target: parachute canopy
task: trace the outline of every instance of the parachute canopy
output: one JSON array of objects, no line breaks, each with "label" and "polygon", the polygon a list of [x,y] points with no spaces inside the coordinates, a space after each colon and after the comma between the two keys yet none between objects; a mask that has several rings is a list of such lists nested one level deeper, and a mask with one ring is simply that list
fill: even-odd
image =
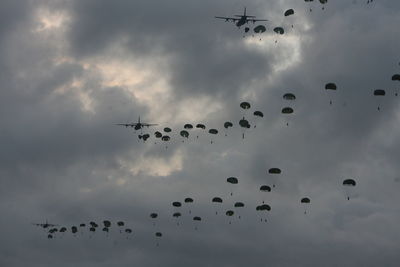
[{"label": "parachute canopy", "polygon": [[247,120],[243,118],[243,120],[242,118],[239,122],[239,125],[244,128],[250,128],[250,124],[249,124],[248,120]]},{"label": "parachute canopy", "polygon": [[196,216],[192,219],[196,221],[201,221],[201,217],[197,216]]},{"label": "parachute canopy", "polygon": [[175,212],[177,213],[173,213],[173,217],[176,217],[177,218],[181,216],[181,213],[179,212]]},{"label": "parachute canopy", "polygon": [[196,128],[202,129],[205,129],[207,127],[203,124],[198,124],[197,123]]},{"label": "parachute canopy", "polygon": [[227,122],[224,123],[224,128],[226,128],[226,129],[233,126],[232,122],[227,121]]},{"label": "parachute canopy", "polygon": [[262,25],[259,25],[255,27],[254,30],[255,33],[262,33],[266,31],[266,27]]},{"label": "parachute canopy", "polygon": [[212,200],[212,202],[217,203],[221,203],[224,201],[219,197],[214,197]]},{"label": "parachute canopy", "polygon": [[163,131],[168,133],[172,131],[172,129],[168,127],[166,127],[163,129],[165,130]]},{"label": "parachute canopy", "polygon": [[343,185],[346,186],[355,186],[356,184],[355,180],[351,179],[346,179],[343,181]]},{"label": "parachute canopy", "polygon": [[381,89],[378,89],[374,90],[374,95],[377,96],[384,96],[385,94],[385,90]]},{"label": "parachute canopy", "polygon": [[301,199],[301,203],[310,203],[310,199],[311,198],[305,197]]},{"label": "parachute canopy", "polygon": [[227,212],[226,210],[226,215],[229,216],[233,216],[234,215],[234,211],[230,210],[228,210]]},{"label": "parachute canopy", "polygon": [[294,10],[293,9],[289,9],[285,11],[284,16],[289,16],[294,14]]},{"label": "parachute canopy", "polygon": [[240,105],[241,108],[247,110],[248,108],[249,110],[251,106],[250,103],[246,102],[241,102]]},{"label": "parachute canopy", "polygon": [[255,116],[262,117],[264,116],[262,112],[260,111],[256,111],[252,114]]},{"label": "parachute canopy", "polygon": [[335,83],[328,83],[325,85],[325,89],[328,90],[337,90],[337,87]]},{"label": "parachute canopy", "polygon": [[212,134],[218,134],[218,130],[214,129],[209,129],[209,133]]},{"label": "parachute canopy", "polygon": [[284,34],[284,29],[281,27],[275,27],[273,30],[274,32],[281,35]]},{"label": "parachute canopy", "polygon": [[271,168],[267,171],[271,174],[280,174],[281,173],[281,169],[277,168]]},{"label": "parachute canopy", "polygon": [[238,184],[238,179],[235,177],[229,177],[228,179],[227,177],[227,182],[233,184]]},{"label": "parachute canopy", "polygon": [[282,109],[282,113],[285,114],[292,114],[294,112],[293,108],[289,107],[286,107]]},{"label": "parachute canopy", "polygon": [[271,187],[267,185],[263,185],[260,187],[260,191],[266,192],[270,192],[271,191]]},{"label": "parachute canopy", "polygon": [[286,100],[295,100],[296,98],[297,97],[293,94],[291,93],[287,93],[283,95],[283,98]]},{"label": "parachute canopy", "polygon": [[181,207],[181,203],[179,202],[174,202],[171,204],[175,207]]},{"label": "parachute canopy", "polygon": [[170,139],[170,137],[166,135],[164,136],[162,136],[162,141],[169,141]]},{"label": "parachute canopy", "polygon": [[189,132],[185,130],[181,130],[183,131],[180,131],[180,135],[185,138],[188,138],[189,136]]},{"label": "parachute canopy", "polygon": [[122,226],[124,226],[124,222],[123,221],[119,221],[118,220],[117,225],[121,227]]},{"label": "parachute canopy", "polygon": [[154,134],[156,138],[161,138],[162,137],[162,133],[158,131],[157,130]]},{"label": "parachute canopy", "polygon": [[193,203],[194,200],[193,199],[188,197],[189,198],[185,198],[184,202],[187,203]]},{"label": "parachute canopy", "polygon": [[264,205],[260,205],[256,207],[256,210],[259,211],[266,211],[264,210],[269,211],[271,210],[271,207],[267,204],[262,204]]},{"label": "parachute canopy", "polygon": [[395,74],[392,76],[392,80],[395,81],[400,81],[400,74]]},{"label": "parachute canopy", "polygon": [[162,233],[160,232],[156,232],[155,235],[157,237],[162,237]]},{"label": "parachute canopy", "polygon": [[156,213],[151,213],[150,216],[152,218],[157,218],[158,216],[158,214]]},{"label": "parachute canopy", "polygon": [[236,202],[234,205],[234,207],[244,207],[245,206],[243,202]]},{"label": "parachute canopy", "polygon": [[193,125],[191,124],[185,124],[184,127],[184,129],[192,129],[193,127]]}]

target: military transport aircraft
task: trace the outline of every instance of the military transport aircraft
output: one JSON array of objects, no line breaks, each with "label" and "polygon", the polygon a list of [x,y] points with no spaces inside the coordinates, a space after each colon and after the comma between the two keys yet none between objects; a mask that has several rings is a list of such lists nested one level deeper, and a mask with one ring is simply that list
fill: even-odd
[{"label": "military transport aircraft", "polygon": [[253,22],[254,23],[258,21],[269,21],[265,19],[254,19],[257,17],[255,16],[246,15],[246,6],[244,9],[244,14],[242,15],[233,15],[237,18],[231,17],[225,17],[215,16],[215,18],[220,19],[225,19],[226,22],[231,22],[229,21],[236,23],[236,26],[239,27],[249,22]]},{"label": "military transport aircraft", "polygon": [[119,125],[124,126],[127,128],[127,127],[131,127],[135,129],[135,130],[139,130],[143,128],[143,127],[147,127],[159,125],[157,124],[151,124],[143,122],[140,121],[140,117],[139,115],[138,122],[136,123],[119,123],[115,125]]},{"label": "military transport aircraft", "polygon": [[43,227],[41,228],[45,228],[57,226],[59,225],[53,224],[48,223],[47,219],[45,223],[32,223],[33,225]]}]

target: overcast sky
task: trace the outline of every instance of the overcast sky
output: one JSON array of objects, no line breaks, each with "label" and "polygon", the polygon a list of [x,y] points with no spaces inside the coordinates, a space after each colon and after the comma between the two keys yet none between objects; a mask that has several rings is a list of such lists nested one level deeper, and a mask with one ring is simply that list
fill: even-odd
[{"label": "overcast sky", "polygon": [[[391,80],[392,75],[400,72],[400,2],[396,0],[373,0],[330,1],[325,5],[291,0],[269,1],[187,1],[119,0],[23,1],[5,0],[0,2],[0,231],[0,266],[398,266],[400,259],[400,193],[400,97],[394,96],[400,89],[400,83]],[[245,5],[248,14],[267,19],[265,33],[252,36],[253,24],[249,23],[250,31],[243,39],[244,29],[214,17],[241,14]],[[101,225],[104,219],[114,223],[108,235],[99,230],[91,236],[86,228],[73,237],[69,227],[94,221]],[[145,143],[137,138],[138,132],[113,124],[135,122],[139,115],[144,122],[160,124],[144,131],[152,136]],[[46,221],[68,227],[68,232],[48,240],[46,230],[31,224]],[[189,130],[190,137],[184,140],[178,135],[185,123],[205,123],[207,130]],[[155,139],[153,133],[166,127],[173,128],[168,144]],[[115,223],[122,219],[133,231],[131,236],[120,234]],[[192,197],[195,203],[174,209],[170,203]],[[264,214],[254,210],[264,200],[273,210]],[[245,115],[252,127],[244,132],[237,123]],[[357,181],[356,188],[344,188],[341,182],[349,177]],[[306,215],[300,201],[303,196],[311,199]],[[269,193],[260,192],[259,187],[264,184],[277,186]],[[275,177],[267,173],[271,167],[279,167],[283,172]],[[223,197],[224,203],[218,207],[210,201],[215,196]],[[283,100],[282,95],[290,92],[296,95],[296,101]],[[373,96],[374,89],[386,89],[386,97]],[[338,91],[328,91],[323,88],[330,82],[336,83]],[[239,178],[238,185],[227,184],[226,179],[231,176]],[[251,110],[242,110],[239,105],[243,101],[251,102]],[[287,105],[295,109],[292,115],[280,114]],[[239,213],[229,219],[223,214],[231,208]],[[285,28],[285,35],[277,35],[272,29],[278,26]],[[294,16],[284,17],[283,12],[291,7],[295,10]],[[232,208],[236,200],[246,203],[241,210]],[[263,119],[252,116],[255,109],[264,112]],[[178,225],[171,213],[183,212]],[[219,129],[218,135],[212,136],[207,132],[209,128]],[[235,125],[226,131],[223,127],[225,120]],[[155,221],[149,217],[153,211],[160,215]],[[201,216],[202,221],[196,224],[192,216]],[[154,237],[157,231],[164,233],[162,239]]]}]

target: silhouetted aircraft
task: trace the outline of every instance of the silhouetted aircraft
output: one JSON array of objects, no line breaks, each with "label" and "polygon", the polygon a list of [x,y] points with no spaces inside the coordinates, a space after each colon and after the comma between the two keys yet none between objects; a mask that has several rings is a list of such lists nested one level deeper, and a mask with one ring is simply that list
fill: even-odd
[{"label": "silhouetted aircraft", "polygon": [[126,124],[122,123],[117,124],[115,125],[119,125],[127,127],[131,127],[135,129],[135,130],[139,130],[143,128],[143,127],[147,127],[159,125],[157,124],[153,124],[145,123],[140,121],[140,117],[139,115],[138,122],[136,123],[124,123]]},{"label": "silhouetted aircraft", "polygon": [[52,224],[48,223],[47,219],[45,223],[31,223],[34,225],[39,226],[43,228],[53,227],[55,226],[59,226],[55,224]]},{"label": "silhouetted aircraft", "polygon": [[239,27],[249,22],[253,22],[254,23],[257,21],[269,21],[265,19],[255,19],[256,16],[254,16],[246,15],[246,6],[244,9],[244,14],[242,15],[233,15],[240,18],[228,17],[223,17],[215,16],[215,18],[220,19],[225,19],[226,23],[230,21],[235,23],[237,27]]}]

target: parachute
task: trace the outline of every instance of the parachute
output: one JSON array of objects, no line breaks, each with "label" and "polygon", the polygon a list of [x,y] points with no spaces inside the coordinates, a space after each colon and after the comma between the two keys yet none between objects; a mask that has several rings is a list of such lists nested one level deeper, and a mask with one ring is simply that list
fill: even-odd
[{"label": "parachute", "polygon": [[280,174],[281,173],[281,169],[277,168],[271,168],[267,171],[271,174]]},{"label": "parachute", "polygon": [[223,200],[219,197],[214,197],[212,200],[212,202],[217,203],[223,203]]},{"label": "parachute", "polygon": [[250,124],[249,124],[248,120],[247,120],[244,118],[239,121],[239,125],[243,128],[250,128]]},{"label": "parachute", "polygon": [[81,223],[80,226],[81,227],[85,227],[87,225],[85,223]]},{"label": "parachute", "polygon": [[197,216],[196,216],[192,218],[194,219],[192,220],[197,221],[201,221],[201,217]]},{"label": "parachute", "polygon": [[[271,207],[267,204],[264,204],[260,205],[256,207],[256,211],[270,211],[271,209]],[[263,221],[263,218],[262,218],[259,220]],[[264,219],[265,222],[268,222],[266,221],[268,220]]]},{"label": "parachute", "polygon": [[297,97],[293,94],[291,93],[287,93],[283,95],[283,99],[288,100],[295,100],[296,98]]},{"label": "parachute", "polygon": [[[281,169],[277,168],[270,168],[268,171],[269,174],[281,174]],[[275,183],[274,182],[273,187],[275,187]]]},{"label": "parachute", "polygon": [[[337,89],[337,85],[335,83],[329,82],[331,83],[327,83],[325,86],[325,90],[331,90],[336,91]],[[331,98],[330,100],[330,104],[331,106],[333,102]]]},{"label": "parachute", "polygon": [[162,133],[158,131],[157,130],[154,134],[156,138],[161,138],[162,137]]},{"label": "parachute", "polygon": [[325,89],[328,90],[337,90],[337,87],[335,83],[328,83],[325,85]]},{"label": "parachute", "polygon": [[187,203],[193,203],[194,200],[193,199],[188,197],[189,198],[185,198],[184,202]]},{"label": "parachute", "polygon": [[67,228],[65,227],[61,227],[59,232],[66,232],[67,230]]},{"label": "parachute", "polygon": [[[303,204],[310,204],[311,200],[310,202],[310,198],[306,197],[302,198],[301,198],[300,202]],[[307,212],[306,208],[305,207],[304,214],[308,213]]]},{"label": "parachute", "polygon": [[229,216],[233,216],[234,215],[234,211],[230,210],[228,210],[227,212],[226,210],[226,215]]},{"label": "parachute", "polygon": [[[262,25],[259,25],[254,28],[254,32],[258,34],[264,33],[266,31],[266,27]],[[261,38],[260,36],[260,40],[261,42]]]},{"label": "parachute", "polygon": [[377,96],[385,96],[385,90],[381,89],[377,89],[375,90],[374,91],[374,95]]},{"label": "parachute", "polygon": [[[194,201],[192,198],[188,197],[189,198],[185,198],[184,202],[187,203],[193,203]],[[189,208],[189,214],[191,214],[191,210]]]},{"label": "parachute", "polygon": [[351,179],[346,179],[343,181],[343,185],[346,186],[355,186],[356,184],[355,180]]},{"label": "parachute", "polygon": [[281,27],[276,27],[272,30],[276,33],[282,35],[284,34],[284,29]]},{"label": "parachute", "polygon": [[[284,107],[281,112],[283,113],[281,114],[292,114],[294,112],[293,108],[289,107]],[[289,121],[287,121],[286,124],[286,126],[289,126]]]},{"label": "parachute", "polygon": [[290,107],[287,107],[283,108],[281,112],[283,113],[281,114],[291,114],[295,111]]},{"label": "parachute", "polygon": [[254,30],[255,33],[262,33],[266,31],[266,27],[262,25],[259,25],[255,27]]},{"label": "parachute", "polygon": [[240,105],[241,108],[247,110],[248,108],[249,110],[251,106],[250,103],[246,102],[241,102]]},{"label": "parachute", "polygon": [[228,179],[227,177],[227,182],[233,184],[238,184],[238,179],[235,177],[229,177]]},{"label": "parachute", "polygon": [[162,233],[160,232],[156,232],[155,235],[157,237],[162,237]]},{"label": "parachute", "polygon": [[179,202],[174,202],[171,204],[175,207],[181,207],[182,204]]},{"label": "parachute", "polygon": [[266,192],[270,192],[271,191],[271,187],[267,185],[263,185],[260,187],[260,191]]},{"label": "parachute", "polygon": [[[222,198],[218,197],[214,197],[212,200],[213,203],[223,203],[223,202]],[[218,210],[216,210],[215,214],[217,215],[218,214]]]},{"label": "parachute", "polygon": [[394,74],[391,79],[393,80],[391,81],[400,81],[400,74]]},{"label": "parachute", "polygon": [[107,220],[105,220],[104,222],[103,220],[104,227],[108,227],[106,228],[111,227],[111,222]]},{"label": "parachute", "polygon": [[196,128],[202,129],[205,129],[207,127],[203,124],[198,124],[197,123]]},{"label": "parachute", "polygon": [[164,132],[168,133],[172,131],[172,129],[168,127],[165,127],[164,130]]},{"label": "parachute", "polygon": [[244,207],[245,206],[243,202],[236,202],[234,205],[234,207]]},{"label": "parachute", "polygon": [[289,9],[285,11],[284,14],[285,17],[289,16],[294,14],[294,10],[293,9]]},{"label": "parachute", "polygon": [[78,229],[76,226],[72,226],[71,228],[71,232],[74,234],[77,233]]},{"label": "parachute", "polygon": [[171,138],[167,135],[163,136],[162,137],[162,141],[169,141],[170,139]]},{"label": "parachute", "polygon": [[[356,185],[356,181],[352,179],[345,179],[343,182],[343,186],[348,187],[348,188],[355,187]],[[347,200],[350,200],[350,191],[348,190],[346,190],[347,198]]]},{"label": "parachute", "polygon": [[209,133],[211,134],[215,134],[213,135],[218,134],[218,130],[214,129],[209,129]]},{"label": "parachute", "polygon": [[181,216],[181,213],[179,212],[175,212],[174,214],[173,212],[173,217],[176,217],[177,218]]},{"label": "parachute", "polygon": [[224,123],[224,128],[228,129],[229,128],[233,126],[232,122],[231,122],[228,121]]},{"label": "parachute", "polygon": [[185,130],[181,130],[183,131],[180,131],[180,135],[185,138],[188,138],[189,136],[189,132]]},{"label": "parachute", "polygon": [[[373,94],[375,95],[373,96],[385,96],[386,93],[385,90],[381,89],[376,89]],[[377,110],[380,111],[380,105],[378,104]]]},{"label": "parachute", "polygon": [[129,234],[130,233],[132,233],[132,230],[130,228],[126,228],[128,229],[125,229],[125,232]]},{"label": "parachute", "polygon": [[124,222],[122,221],[118,221],[117,224],[119,227],[124,226]]},{"label": "parachute", "polygon": [[185,124],[184,127],[184,129],[193,129],[193,125],[191,124]]},{"label": "parachute", "polygon": [[262,117],[265,115],[260,111],[255,111],[253,114],[255,116]]}]

